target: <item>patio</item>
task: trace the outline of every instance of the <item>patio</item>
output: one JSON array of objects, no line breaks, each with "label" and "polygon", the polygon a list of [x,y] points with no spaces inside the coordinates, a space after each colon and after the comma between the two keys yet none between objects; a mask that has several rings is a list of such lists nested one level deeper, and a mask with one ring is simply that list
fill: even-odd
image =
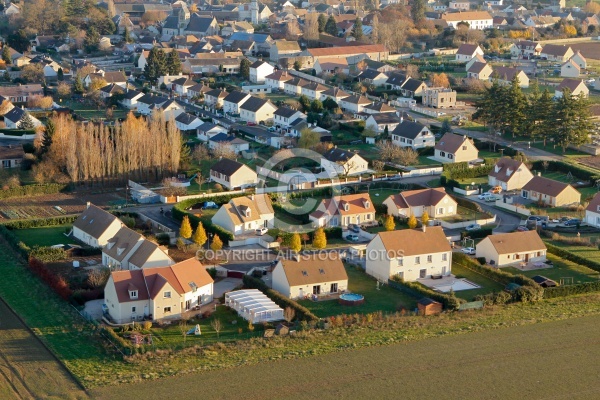
[{"label": "patio", "polygon": [[430,278],[419,279],[418,282],[434,290],[445,293],[451,290],[455,292],[465,290],[478,289],[482,287],[464,278],[458,278],[453,274],[436,279]]},{"label": "patio", "polygon": [[538,261],[534,262],[522,262],[501,267],[499,268],[510,267],[517,269],[521,271],[531,271],[543,269],[549,269],[554,267],[552,263],[549,263]]}]

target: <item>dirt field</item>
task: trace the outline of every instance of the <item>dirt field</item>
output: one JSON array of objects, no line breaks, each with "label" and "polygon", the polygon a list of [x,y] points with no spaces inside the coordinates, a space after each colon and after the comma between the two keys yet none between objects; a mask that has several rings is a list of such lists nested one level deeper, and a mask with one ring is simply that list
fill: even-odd
[{"label": "dirt field", "polygon": [[64,368],[48,351],[24,326],[12,311],[0,299],[0,398],[4,400],[19,399],[88,399],[87,395],[73,380]]},{"label": "dirt field", "polygon": [[580,50],[583,55],[586,59],[600,60],[600,44],[596,41],[587,42],[574,44],[569,44],[574,51]]},{"label": "dirt field", "polygon": [[93,390],[90,395],[101,400],[135,396],[146,400],[161,399],[193,399],[201,389],[202,397],[212,399],[230,399],[242,396],[246,399],[336,399],[364,398],[441,399],[585,399],[600,398],[598,382],[597,360],[600,355],[600,340],[597,335],[600,315],[454,336],[447,336],[403,344],[351,351],[297,360],[276,361],[257,365],[121,386],[114,386]]},{"label": "dirt field", "polygon": [[45,218],[78,213],[82,212],[85,207],[87,201],[102,207],[109,206],[123,199],[117,193],[95,194],[78,193],[70,194],[58,193],[47,195],[28,197],[22,197],[6,199],[0,201],[0,220],[9,219]]},{"label": "dirt field", "polygon": [[590,157],[583,157],[578,160],[581,164],[586,165],[593,168],[600,169],[600,156],[594,156]]}]

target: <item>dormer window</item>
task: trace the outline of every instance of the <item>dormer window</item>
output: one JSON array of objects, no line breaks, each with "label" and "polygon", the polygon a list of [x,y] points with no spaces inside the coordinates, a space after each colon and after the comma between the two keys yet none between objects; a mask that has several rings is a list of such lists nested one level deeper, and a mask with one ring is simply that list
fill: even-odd
[{"label": "dormer window", "polygon": [[130,290],[129,293],[130,299],[137,299],[138,297],[138,291],[136,290]]},{"label": "dormer window", "polygon": [[89,224],[92,224],[94,220],[95,219],[91,219],[89,222]]},{"label": "dormer window", "polygon": [[245,215],[246,217],[250,217],[251,213],[251,210],[250,209],[246,209],[245,211]]},{"label": "dormer window", "polygon": [[366,208],[370,208],[370,203],[368,200],[364,202],[364,207]]},{"label": "dormer window", "polygon": [[495,167],[495,171],[497,174],[500,170],[502,168],[498,165],[496,165]]},{"label": "dormer window", "polygon": [[120,256],[125,250],[125,248],[118,248],[117,251],[117,255]]},{"label": "dormer window", "polygon": [[110,249],[114,246],[115,242],[108,242],[107,244],[107,248]]},{"label": "dormer window", "polygon": [[349,205],[348,203],[344,203],[343,207],[344,209],[344,211],[349,211]]}]

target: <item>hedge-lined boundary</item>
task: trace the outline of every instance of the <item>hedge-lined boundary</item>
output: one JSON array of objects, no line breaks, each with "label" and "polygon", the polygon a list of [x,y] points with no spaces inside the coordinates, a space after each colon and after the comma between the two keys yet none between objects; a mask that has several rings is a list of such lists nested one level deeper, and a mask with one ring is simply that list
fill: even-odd
[{"label": "hedge-lined boundary", "polygon": [[600,263],[583,257],[576,254],[567,250],[563,249],[552,244],[546,242],[545,244],[548,252],[566,260],[585,266],[600,273]]},{"label": "hedge-lined boundary", "polygon": [[579,165],[568,162],[552,160],[548,162],[547,168],[544,168],[543,161],[537,161],[533,162],[532,169],[536,170],[540,170],[557,171],[566,174],[571,173],[575,177],[582,180],[588,180],[594,182],[600,178],[600,172],[589,167],[586,167],[582,165]]},{"label": "hedge-lined boundary", "polygon": [[48,218],[30,219],[26,220],[8,221],[1,224],[0,225],[4,226],[12,230],[27,229],[41,227],[47,227],[67,224],[71,224],[79,217],[76,215],[70,215],[68,216],[61,216]]},{"label": "hedge-lined boundary", "polygon": [[310,322],[319,320],[319,318],[306,308],[295,301],[284,296],[278,292],[270,288],[261,280],[248,275],[243,276],[243,283],[245,288],[254,289],[258,289],[266,295],[278,305],[284,309],[290,307],[295,310],[297,319],[302,321],[302,320]]},{"label": "hedge-lined boundary", "polygon": [[389,286],[412,296],[416,298],[427,297],[432,299],[441,303],[445,309],[453,311],[459,309],[461,303],[465,303],[466,301],[458,298],[452,293],[450,294],[437,292],[417,282],[405,282],[396,276],[388,280]]},{"label": "hedge-lined boundary", "polygon": [[52,183],[50,184],[39,184],[27,185],[11,188],[4,190],[0,190],[0,199],[5,199],[15,197],[34,196],[48,194],[55,194],[63,191],[68,188],[68,185]]},{"label": "hedge-lined boundary", "polygon": [[595,282],[589,282],[572,285],[566,285],[554,287],[546,288],[544,290],[544,297],[549,298],[564,297],[574,295],[600,291],[600,280]]}]

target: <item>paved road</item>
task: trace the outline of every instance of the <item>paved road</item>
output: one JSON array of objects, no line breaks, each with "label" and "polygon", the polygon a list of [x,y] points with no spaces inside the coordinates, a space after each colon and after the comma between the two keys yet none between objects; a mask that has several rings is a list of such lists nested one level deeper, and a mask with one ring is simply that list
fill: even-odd
[{"label": "paved road", "polygon": [[479,204],[483,210],[491,213],[497,215],[497,227],[492,231],[495,233],[502,233],[513,232],[520,224],[521,218],[510,213],[499,209],[487,203],[483,200],[479,200],[476,195],[475,195],[465,197],[468,199]]}]

